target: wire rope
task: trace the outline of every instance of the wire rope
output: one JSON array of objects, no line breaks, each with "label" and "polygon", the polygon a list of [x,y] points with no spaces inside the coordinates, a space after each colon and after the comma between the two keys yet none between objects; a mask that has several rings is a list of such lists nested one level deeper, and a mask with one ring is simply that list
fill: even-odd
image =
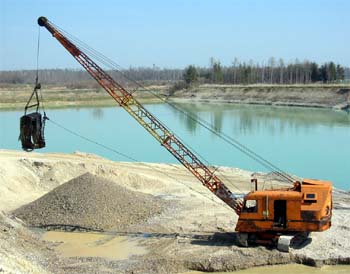
[{"label": "wire rope", "polygon": [[[165,172],[161,170],[157,169],[150,165],[140,161],[133,157],[121,152],[102,143],[85,136],[70,129],[51,119],[46,119],[50,122],[57,127],[75,136],[88,142],[101,147],[105,149],[131,161],[137,163],[157,172],[181,184],[204,197],[217,204],[221,204],[219,202],[212,199],[202,192],[199,191],[190,186],[187,185],[176,178]],[[236,189],[242,193],[242,192],[243,191],[236,187]]]},{"label": "wire rope", "polygon": [[[170,102],[159,95],[150,90],[137,81],[128,76],[122,72],[123,68],[115,62],[110,59],[99,52],[95,50],[82,41],[61,28],[57,26],[50,22],[54,26],[68,37],[75,43],[79,45],[77,46],[84,52],[86,51],[98,61],[113,70],[115,70],[127,79],[131,81],[163,102],[167,104],[181,113],[204,128],[217,136],[227,143],[234,147],[243,153],[250,158],[254,160],[260,164],[264,167],[271,171],[285,181],[292,182],[294,181],[293,177],[288,174],[264,158],[241,143],[237,140],[226,134],[222,132],[218,132],[213,125],[206,121],[198,117],[193,117],[192,113],[188,113],[173,103]],[[207,163],[210,163],[203,158],[203,157],[199,155]]]},{"label": "wire rope", "polygon": [[[124,77],[138,85],[139,87],[143,87],[144,89],[148,89],[147,88],[142,86],[142,85],[135,80],[129,77],[124,73],[120,70],[121,69],[124,69],[116,63],[97,51],[92,48],[81,40],[70,34],[61,28],[57,26],[50,22],[50,23],[67,37],[69,37],[74,44],[79,44],[78,48],[84,52],[88,52],[89,56],[93,56],[96,59],[110,68],[117,71],[119,73]],[[209,161],[205,159],[202,155],[191,146],[183,140],[177,136],[178,139],[188,147],[197,155],[198,155],[200,159],[210,166],[213,166]],[[165,128],[170,131],[172,131],[163,123],[162,123]],[[120,67],[120,69],[118,69],[114,67]]]}]

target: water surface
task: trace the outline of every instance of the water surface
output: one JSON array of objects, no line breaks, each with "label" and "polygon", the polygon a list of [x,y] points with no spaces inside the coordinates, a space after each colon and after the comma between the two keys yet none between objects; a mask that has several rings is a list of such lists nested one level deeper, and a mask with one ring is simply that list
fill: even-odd
[{"label": "water surface", "polygon": [[[186,111],[194,114],[212,124],[217,131],[224,133],[234,138],[273,163],[284,171],[306,178],[314,178],[333,181],[335,186],[346,190],[350,190],[350,115],[345,112],[339,112],[326,109],[320,109],[224,104],[194,104],[187,103],[177,105]],[[140,161],[151,162],[177,163],[176,159],[172,156],[148,133],[122,109],[118,107],[95,108],[73,108],[48,110],[47,114],[52,120],[77,133],[130,156]],[[213,165],[237,167],[247,170],[269,172],[268,170],[242,153],[223,141],[214,134],[201,127],[186,116],[165,104],[147,104],[147,108],[174,132],[194,151],[204,158],[207,163]],[[113,160],[124,161],[131,160],[72,134],[47,121],[46,133],[47,148],[37,151],[46,152],[67,152],[82,151],[94,153]],[[8,149],[22,149],[18,140],[19,130],[19,118],[24,113],[17,111],[0,111],[0,147]]]}]

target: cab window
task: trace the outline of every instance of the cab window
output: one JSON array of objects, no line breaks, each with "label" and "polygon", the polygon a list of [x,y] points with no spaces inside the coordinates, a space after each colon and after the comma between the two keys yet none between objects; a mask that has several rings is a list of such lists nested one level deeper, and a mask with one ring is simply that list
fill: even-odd
[{"label": "cab window", "polygon": [[251,213],[256,212],[257,212],[257,200],[246,200],[243,208],[243,212]]}]

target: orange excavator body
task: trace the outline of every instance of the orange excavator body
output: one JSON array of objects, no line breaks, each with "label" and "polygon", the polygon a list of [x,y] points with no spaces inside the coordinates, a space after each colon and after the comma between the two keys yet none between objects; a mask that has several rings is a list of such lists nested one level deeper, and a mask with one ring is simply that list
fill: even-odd
[{"label": "orange excavator body", "polygon": [[331,227],[332,203],[332,184],[329,182],[309,179],[305,179],[301,182],[294,183],[294,187],[290,188],[271,190],[252,191],[245,196],[241,213],[240,213],[238,222],[236,226],[236,231],[240,232],[249,233],[264,232],[268,231],[273,232],[301,232],[324,231]]}]

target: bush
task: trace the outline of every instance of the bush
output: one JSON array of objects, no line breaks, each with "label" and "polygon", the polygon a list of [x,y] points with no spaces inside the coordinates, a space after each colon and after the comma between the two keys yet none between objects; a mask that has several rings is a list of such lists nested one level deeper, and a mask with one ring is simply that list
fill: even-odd
[{"label": "bush", "polygon": [[194,65],[191,65],[186,68],[184,73],[183,76],[184,79],[187,84],[190,85],[194,83],[198,82],[198,74],[197,70]]},{"label": "bush", "polygon": [[175,82],[169,89],[169,96],[173,95],[176,91],[187,89],[189,86],[186,82],[182,81],[177,81],[179,82]]}]

